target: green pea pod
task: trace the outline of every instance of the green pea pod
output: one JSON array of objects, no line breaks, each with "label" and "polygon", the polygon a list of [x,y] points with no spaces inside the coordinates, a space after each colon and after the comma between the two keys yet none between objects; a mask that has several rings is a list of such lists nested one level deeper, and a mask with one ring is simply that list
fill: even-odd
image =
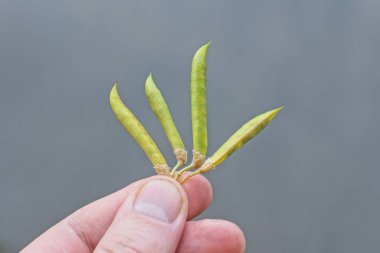
[{"label": "green pea pod", "polygon": [[115,115],[120,122],[138,144],[143,150],[149,159],[152,163],[157,173],[159,174],[170,175],[170,170],[162,154],[146,130],[143,126],[135,116],[122,102],[117,90],[117,84],[116,82],[111,91],[110,96],[110,103],[113,111]]},{"label": "green pea pod", "polygon": [[207,60],[206,62],[207,52],[208,48],[211,42],[210,42],[198,49],[193,58],[191,69],[191,107],[192,121],[193,143],[193,163],[197,169],[204,161],[207,151],[208,144],[207,123],[206,93],[206,76]]},{"label": "green pea pod", "polygon": [[204,164],[199,170],[202,174],[209,171],[220,164],[229,156],[243,145],[254,137],[266,127],[269,123],[283,107],[281,107],[274,110],[269,111],[258,116],[252,119],[245,124],[230,137],[210,158],[206,160]]},{"label": "green pea pod", "polygon": [[184,144],[177,129],[175,125],[168,107],[162,94],[155,84],[151,74],[147,78],[145,85],[145,92],[150,105],[152,109],[160,123],[166,135],[174,150],[174,153],[180,165],[186,164],[187,160],[187,155]]}]

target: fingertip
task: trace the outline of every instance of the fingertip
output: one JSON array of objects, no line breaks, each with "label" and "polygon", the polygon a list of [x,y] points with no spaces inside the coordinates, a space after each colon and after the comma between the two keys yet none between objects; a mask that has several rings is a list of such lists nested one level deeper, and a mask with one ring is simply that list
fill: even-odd
[{"label": "fingertip", "polygon": [[196,252],[234,252],[241,253],[245,252],[246,247],[246,243],[244,235],[241,229],[235,224],[231,222],[223,220],[205,219],[206,220],[193,221],[187,222],[185,228],[178,250],[179,253]]},{"label": "fingertip", "polygon": [[183,184],[183,188],[184,188],[187,194],[189,202],[188,221],[201,213],[206,210],[209,205],[212,201],[213,197],[213,193],[212,186],[208,179],[202,175],[197,175],[192,177]]},{"label": "fingertip", "polygon": [[224,227],[225,231],[229,231],[229,232],[223,234],[228,235],[226,239],[227,240],[231,240],[231,242],[237,250],[236,252],[245,252],[246,246],[246,242],[244,234],[240,227],[234,223],[229,221],[223,220],[217,220],[217,222],[219,222],[221,227]]},{"label": "fingertip", "polygon": [[155,175],[145,179],[144,182],[145,183],[146,183],[153,180],[165,180],[170,182],[174,185],[176,186],[176,187],[184,197],[188,198],[187,194],[186,187],[185,187],[179,183],[180,182],[171,177],[163,175]]},{"label": "fingertip", "polygon": [[[207,178],[202,175],[196,175],[190,178],[182,185],[177,181],[171,177],[159,175],[156,175],[151,177],[144,180],[144,182],[156,179],[163,179],[168,180],[175,184],[180,191],[187,197],[188,207],[188,213],[187,220],[190,220],[206,210],[209,205],[212,201],[213,197],[213,191],[212,186],[210,182]],[[188,173],[184,173],[183,177],[184,176]]]},{"label": "fingertip", "polygon": [[207,193],[204,195],[205,200],[209,201],[210,202],[212,200],[213,196],[213,191],[212,186],[210,182],[205,176],[201,175],[196,175],[187,180],[185,184],[183,184],[183,188],[188,192],[196,190],[201,188],[202,192],[203,192]]}]

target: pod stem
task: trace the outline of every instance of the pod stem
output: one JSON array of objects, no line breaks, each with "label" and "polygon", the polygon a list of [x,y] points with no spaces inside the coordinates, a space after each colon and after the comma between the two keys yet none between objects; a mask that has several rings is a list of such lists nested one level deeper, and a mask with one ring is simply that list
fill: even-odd
[{"label": "pod stem", "polygon": [[190,164],[184,168],[177,172],[176,173],[175,177],[174,178],[176,179],[183,174],[183,173],[192,169],[195,168],[195,164],[193,163]]},{"label": "pod stem", "polygon": [[178,161],[177,163],[172,170],[171,169],[170,176],[172,176],[172,178],[177,169],[181,167],[183,165],[182,162]]},{"label": "pod stem", "polygon": [[199,169],[195,171],[193,171],[191,172],[184,177],[180,182],[180,184],[184,184],[189,178],[198,174],[201,174],[201,170]]}]

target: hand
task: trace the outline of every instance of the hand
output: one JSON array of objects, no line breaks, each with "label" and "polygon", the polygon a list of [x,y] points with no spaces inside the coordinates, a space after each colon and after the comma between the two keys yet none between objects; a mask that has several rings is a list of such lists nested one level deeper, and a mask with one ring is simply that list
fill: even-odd
[{"label": "hand", "polygon": [[20,252],[24,253],[35,252],[65,252],[70,253],[99,252],[123,252],[144,253],[148,252],[167,253],[177,252],[182,253],[213,253],[224,252],[239,253],[245,251],[245,241],[244,236],[240,229],[232,223],[222,220],[209,220],[189,221],[207,208],[212,199],[212,190],[211,185],[204,176],[198,175],[188,180],[183,187],[171,178],[163,176],[155,176],[138,181],[121,190],[96,201],[80,209],[60,222],[36,239]]}]

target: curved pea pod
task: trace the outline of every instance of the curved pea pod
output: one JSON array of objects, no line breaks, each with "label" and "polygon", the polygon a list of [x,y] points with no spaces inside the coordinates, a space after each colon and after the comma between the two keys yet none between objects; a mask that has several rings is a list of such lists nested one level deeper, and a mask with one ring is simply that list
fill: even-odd
[{"label": "curved pea pod", "polygon": [[138,144],[143,150],[149,159],[152,163],[154,168],[158,174],[169,175],[170,173],[170,168],[168,167],[164,157],[146,130],[143,126],[135,116],[125,105],[121,100],[117,90],[117,84],[116,82],[110,93],[110,103],[113,111],[115,115],[120,122]]},{"label": "curved pea pod", "polygon": [[210,42],[198,49],[194,55],[191,67],[191,109],[192,121],[193,143],[193,163],[197,169],[199,167],[203,164],[207,151],[208,144],[207,123],[207,115],[206,92],[206,80],[207,58],[207,54],[208,48],[211,42]]},{"label": "curved pea pod", "polygon": [[163,96],[159,89],[157,87],[153,79],[152,74],[150,74],[147,79],[145,85],[145,92],[150,105],[153,111],[160,123],[172,147],[173,147],[174,153],[180,165],[186,164],[187,160],[187,153],[184,144],[178,131],[172,118],[171,114]]},{"label": "curved pea pod", "polygon": [[220,164],[229,156],[243,145],[254,137],[266,127],[269,123],[283,107],[281,107],[262,114],[252,119],[245,124],[230,137],[211,157],[207,159],[203,165],[198,171],[202,173],[208,172]]}]

